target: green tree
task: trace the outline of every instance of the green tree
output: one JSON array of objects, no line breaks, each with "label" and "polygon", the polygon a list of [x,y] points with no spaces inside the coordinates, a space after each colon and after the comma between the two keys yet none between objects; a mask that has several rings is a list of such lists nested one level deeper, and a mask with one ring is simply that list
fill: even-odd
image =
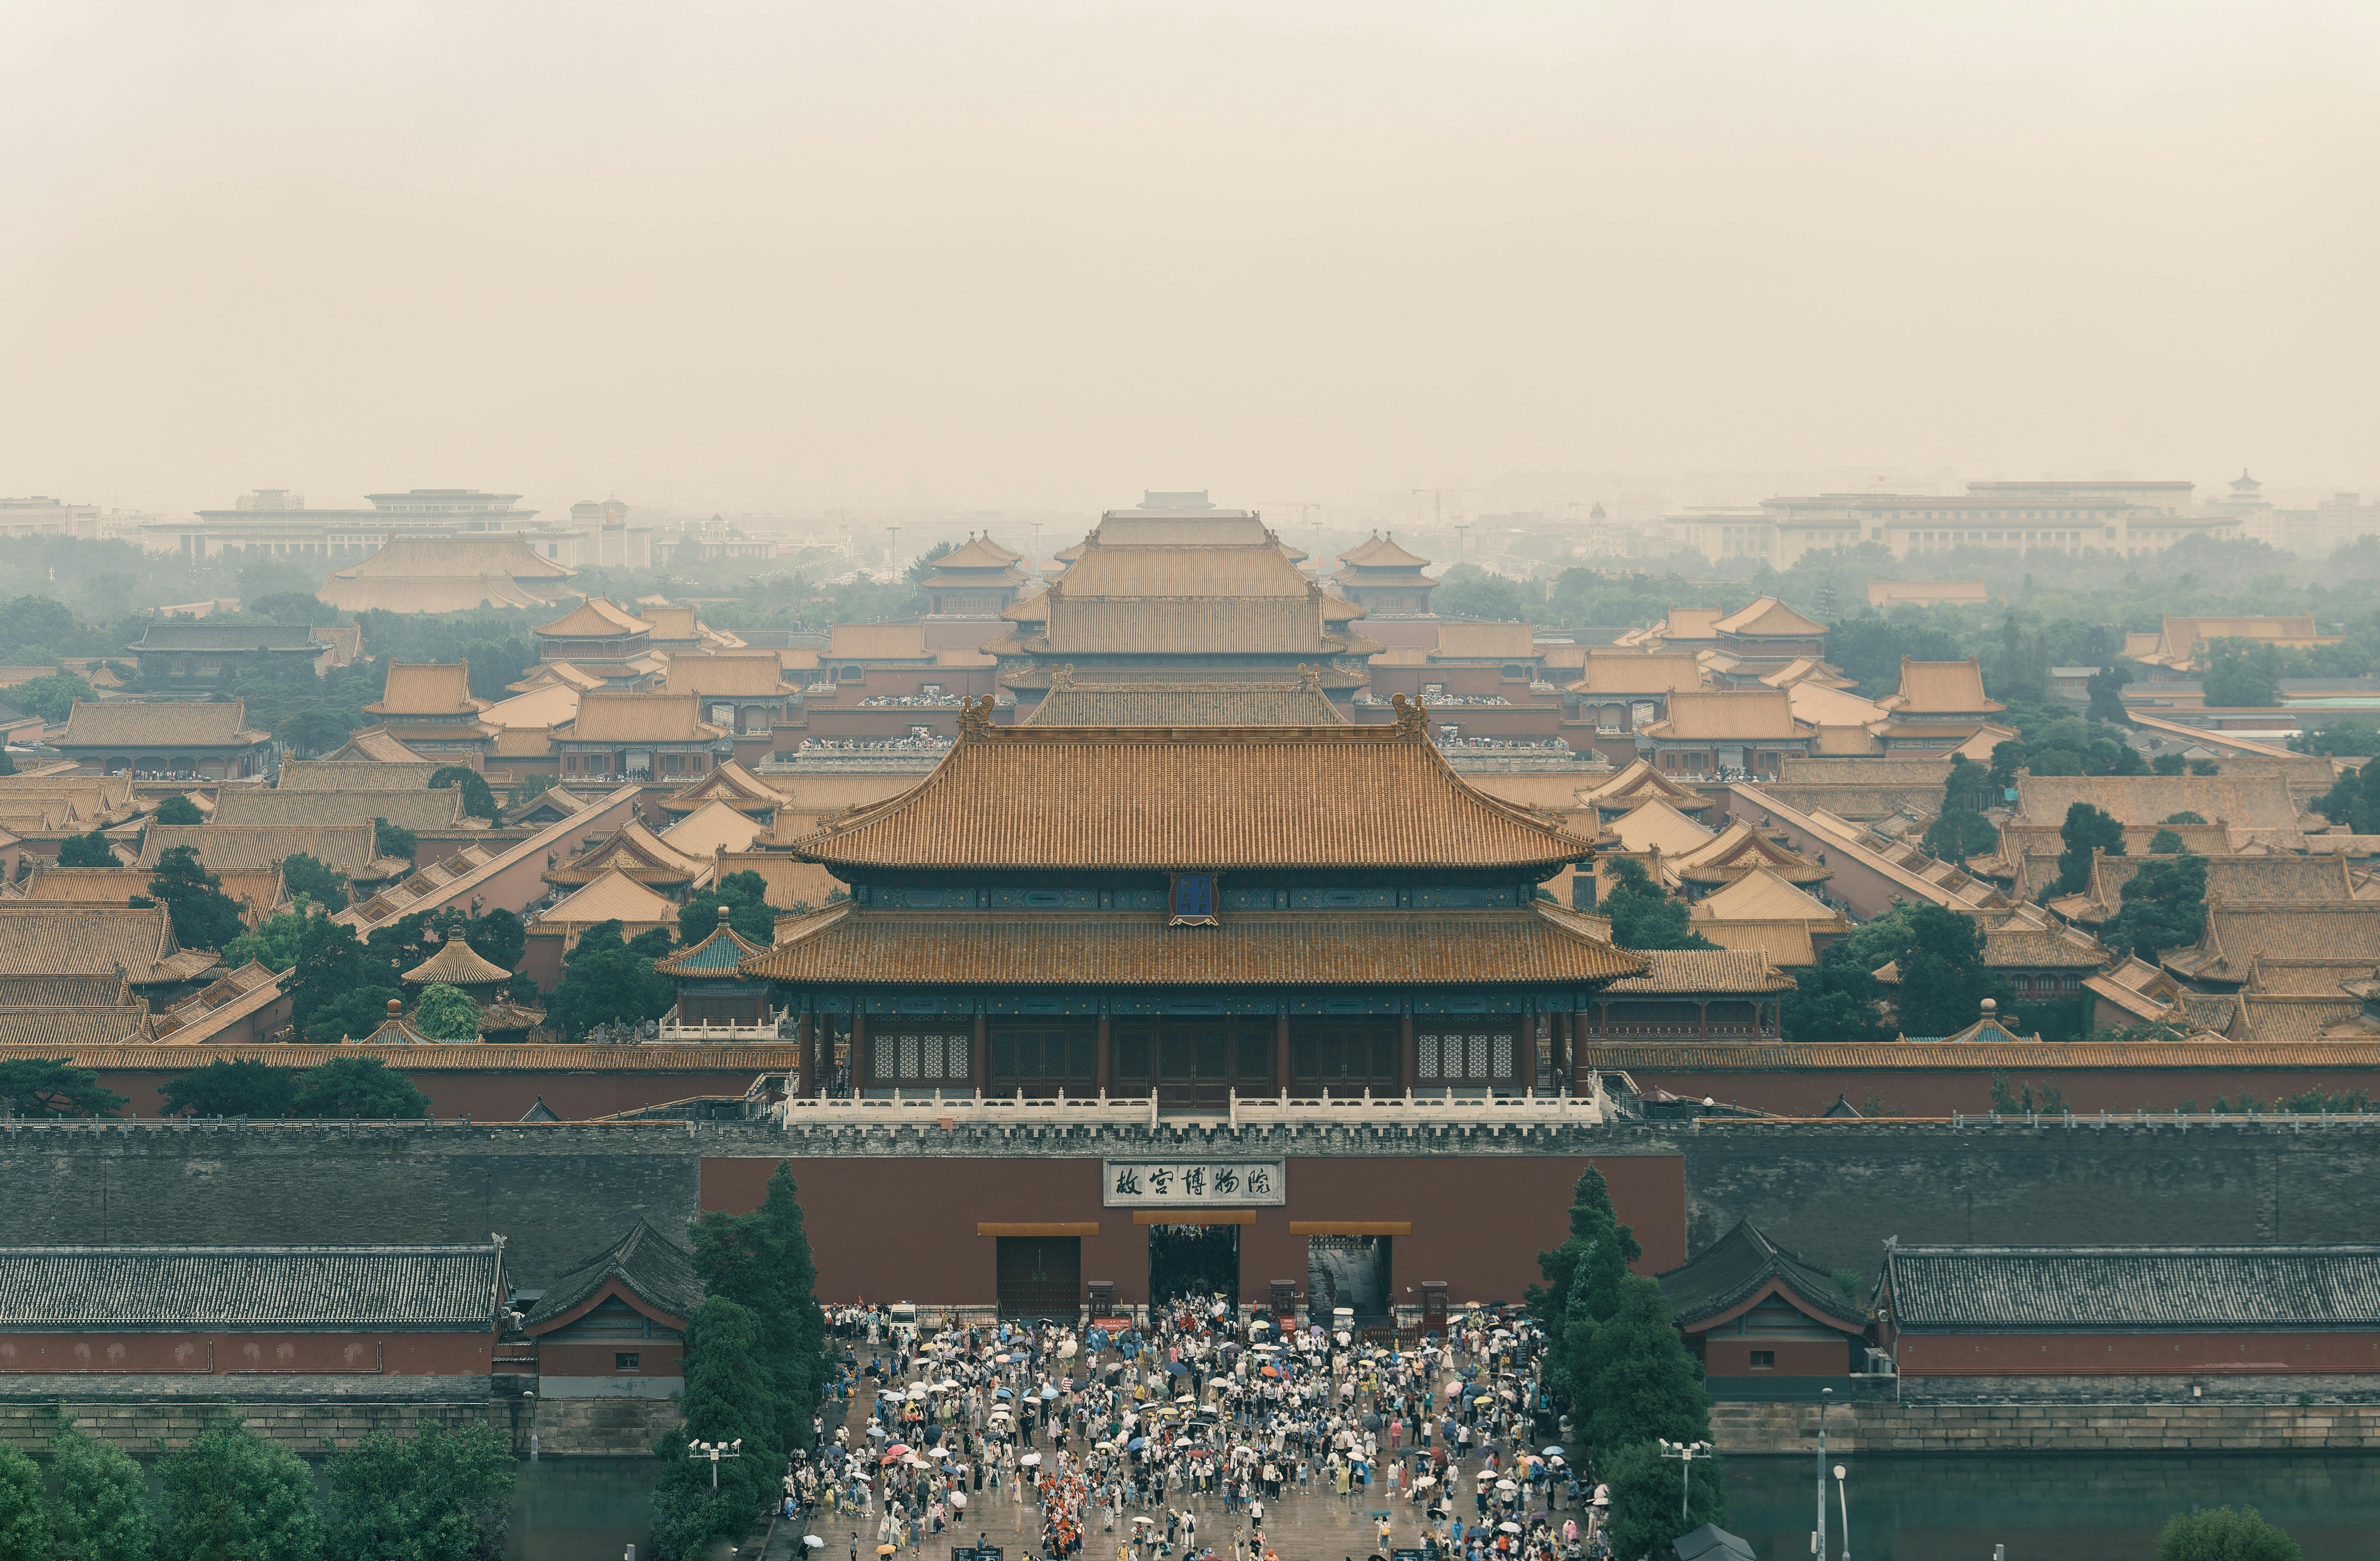
[{"label": "green tree", "polygon": [[0,1060],[0,1101],[6,1104],[10,1114],[20,1117],[112,1116],[128,1099],[100,1084],[96,1071],[73,1066],[68,1059]]},{"label": "green tree", "polygon": [[2122,825],[2107,813],[2087,803],[2071,803],[2059,832],[2065,846],[2058,858],[2059,875],[2049,899],[2081,891],[2089,882],[2095,847],[2113,856],[2127,853]]},{"label": "green tree", "polygon": [[50,1443],[51,1495],[48,1512],[53,1539],[52,1561],[149,1561],[154,1541],[146,1495],[146,1480],[140,1467],[122,1450],[79,1430],[61,1411]]},{"label": "green tree", "polygon": [[427,1117],[430,1100],[405,1074],[388,1069],[377,1056],[341,1056],[299,1073],[290,1115],[304,1118],[351,1118],[379,1120],[419,1119]]},{"label": "green tree", "polygon": [[309,853],[298,853],[283,860],[282,870],[286,886],[293,897],[300,895],[333,913],[345,908],[349,902],[346,876],[332,868]]},{"label": "green tree", "polygon": [[1783,1039],[1794,1043],[1890,1041],[1893,1032],[1879,1010],[1886,991],[1848,941],[1840,941],[1825,950],[1815,966],[1797,974],[1795,989],[1783,998],[1779,1014]]},{"label": "green tree", "polygon": [[2380,725],[2352,717],[2338,719],[2317,731],[2291,740],[2289,746],[2298,751],[2322,755],[2348,756],[2372,756],[2380,754]]},{"label": "green tree", "polygon": [[94,693],[90,684],[78,675],[60,672],[16,684],[6,694],[9,704],[30,715],[39,716],[50,726],[63,725],[68,719],[75,700],[90,700]]},{"label": "green tree", "polygon": [[177,793],[163,800],[152,812],[152,822],[161,825],[176,826],[197,826],[204,823],[204,816],[188,795]]},{"label": "green tree", "polygon": [[2187,848],[2181,835],[2170,829],[2160,829],[2153,834],[2147,846],[2147,853],[2154,855],[2178,854]]},{"label": "green tree", "polygon": [[418,835],[413,829],[391,824],[385,817],[375,817],[375,852],[380,856],[411,861],[416,857],[419,848]]},{"label": "green tree", "polygon": [[1947,808],[1927,829],[1922,840],[1925,847],[1940,860],[1961,864],[1969,857],[1994,847],[1999,839],[1997,828],[1981,814],[1962,808]]},{"label": "green tree", "polygon": [[2129,724],[2130,719],[2121,699],[2120,689],[2132,681],[2130,670],[2119,664],[2096,670],[2086,679],[2087,712],[2088,719],[2118,724]]},{"label": "green tree", "polygon": [[[638,1023],[662,1016],[675,1001],[674,983],[653,973],[656,952],[667,952],[667,929],[640,935],[634,944],[622,942],[620,923],[608,921],[590,926],[565,958],[565,974],[552,996],[549,1014],[574,1037],[581,1037],[596,1024]],[[657,936],[661,948],[656,951],[652,941]]]},{"label": "green tree", "polygon": [[2380,763],[2368,763],[2358,769],[2340,775],[2329,790],[2311,805],[2318,812],[2359,834],[2380,833]]},{"label": "green tree", "polygon": [[767,946],[774,941],[775,911],[766,903],[766,881],[756,872],[747,869],[724,878],[714,890],[705,889],[679,909],[679,942],[689,948],[710,936],[724,914],[733,931],[747,941]]},{"label": "green tree", "polygon": [[[1656,1443],[1645,1441],[1596,1455],[1596,1473],[1610,1487],[1611,1504],[1603,1531],[1611,1541],[1614,1556],[1633,1557],[1670,1555],[1674,1540],[1706,1524],[1725,1524],[1728,1517],[1722,1462],[1715,1456],[1696,1457],[1688,1467],[1683,1460],[1663,1458]],[[1680,1517],[1682,1494],[1687,1498],[1687,1515]]]},{"label": "green tree", "polygon": [[526,949],[526,926],[520,915],[502,907],[493,907],[478,916],[469,919],[464,927],[467,947],[482,958],[507,970],[517,969]]},{"label": "green tree", "polygon": [[96,829],[86,834],[67,837],[61,841],[57,856],[57,865],[63,867],[115,867],[118,863],[108,839],[103,831]]},{"label": "green tree", "polygon": [[480,1034],[479,1007],[469,996],[451,985],[432,984],[422,992],[413,1017],[414,1025],[424,1035],[435,1040],[463,1042],[476,1039]]},{"label": "green tree", "polygon": [[1976,1021],[1983,998],[2004,998],[2000,984],[1984,964],[1984,936],[1980,925],[1970,915],[1929,903],[1914,903],[1897,908],[1896,916],[1904,938],[1894,956],[1899,979],[1894,997],[1901,1031],[1907,1035],[1938,1036],[1955,1033]]},{"label": "green tree", "polygon": [[1539,1252],[1536,1259],[1544,1283],[1527,1285],[1523,1300],[1548,1336],[1548,1385],[1574,1406],[1582,1405],[1595,1328],[1618,1304],[1619,1288],[1632,1264],[1643,1256],[1631,1228],[1618,1220],[1604,1177],[1590,1164],[1575,1181],[1565,1239],[1554,1249]]},{"label": "green tree", "polygon": [[326,1556],[387,1558],[391,1561],[502,1561],[516,1476],[507,1446],[493,1427],[480,1422],[456,1432],[431,1425],[408,1440],[375,1431],[330,1460],[325,1472],[332,1497]]},{"label": "green tree", "polygon": [[281,1118],[288,1115],[297,1095],[297,1071],[257,1060],[217,1059],[200,1067],[176,1076],[159,1088],[165,1116],[188,1113],[201,1117]]},{"label": "green tree", "polygon": [[2178,752],[2158,755],[2153,761],[2152,769],[2155,774],[2165,777],[2177,777],[2184,774],[2187,767],[2183,756]]},{"label": "green tree", "polygon": [[177,942],[189,949],[223,950],[246,932],[240,903],[222,891],[220,877],[204,869],[193,846],[174,846],[162,852],[152,869],[150,895],[167,905]]},{"label": "green tree", "polygon": [[693,1228],[695,1262],[709,1295],[736,1301],[759,1319],[764,1352],[772,1369],[773,1436],[783,1447],[807,1446],[812,1442],[811,1422],[825,1383],[823,1319],[815,1294],[817,1272],[790,1164],[782,1160],[771,1173],[760,1208],[745,1215],[707,1212]]},{"label": "green tree", "polygon": [[482,774],[467,765],[447,765],[433,772],[429,782],[429,789],[446,789],[459,786],[462,792],[463,810],[466,815],[493,821],[499,817],[501,812],[491,788]]},{"label": "green tree", "polygon": [[2206,825],[2207,819],[2193,811],[2184,810],[2167,817],[2161,822],[2167,825]]},{"label": "green tree", "polygon": [[2220,637],[2213,641],[2207,650],[2207,666],[2201,679],[2204,704],[2210,708],[2267,708],[2277,703],[2281,659],[2277,647],[2259,642]]},{"label": "green tree", "polygon": [[2156,1561],[2302,1561],[2302,1549],[2252,1507],[2237,1509],[2225,1506],[2210,1510],[2200,1510],[2170,1519],[2156,1537]]},{"label": "green tree", "polygon": [[2216,776],[2219,771],[2219,766],[2216,760],[2210,758],[2190,758],[2188,762],[2189,773],[2194,776],[2208,777]]},{"label": "green tree", "polygon": [[0,1561],[47,1561],[51,1554],[51,1531],[44,1505],[42,1472],[32,1460],[12,1445],[0,1442]]},{"label": "green tree", "polygon": [[397,982],[387,965],[371,961],[352,927],[322,915],[306,917],[299,930],[298,954],[289,985],[293,994],[293,1019],[302,1038],[310,1043],[326,1044],[370,1033],[385,1017],[387,1000],[402,998]]},{"label": "green tree", "polygon": [[1630,857],[1610,857],[1602,865],[1614,881],[1602,908],[1610,920],[1613,942],[1621,947],[1636,950],[1708,949],[1718,947],[1693,930],[1687,905],[1672,899],[1652,884],[1643,865]]},{"label": "green tree", "polygon": [[[679,1398],[685,1429],[665,1438],[655,1449],[666,1461],[655,1499],[655,1548],[661,1561],[693,1561],[712,1540],[739,1538],[751,1516],[771,1493],[784,1454],[775,1430],[779,1409],[770,1386],[777,1379],[763,1347],[763,1321],[753,1310],[716,1293],[708,1298],[687,1331],[686,1384]],[[741,1457],[717,1464],[718,1497],[712,1501],[709,1492],[712,1465],[684,1457],[684,1440],[742,1442]]]},{"label": "green tree", "polygon": [[1953,809],[1979,812],[2001,800],[1988,768],[1977,764],[1961,754],[1953,754],[1945,789],[1946,807]]},{"label": "green tree", "polygon": [[278,913],[267,918],[254,932],[243,934],[224,947],[221,953],[225,963],[237,969],[254,961],[279,974],[292,969],[298,962],[308,921],[318,918],[303,904],[299,911]]},{"label": "green tree", "polygon": [[261,1438],[237,1419],[225,1416],[161,1460],[158,1470],[162,1491],[162,1519],[155,1550],[157,1561],[313,1561],[322,1552],[322,1531],[312,1499],[312,1475],[302,1459],[285,1447]]},{"label": "green tree", "polygon": [[1588,1441],[1596,1448],[1616,1447],[1660,1437],[1687,1442],[1708,1437],[1710,1398],[1702,1386],[1700,1367],[1684,1346],[1670,1308],[1656,1279],[1630,1273],[1621,1281],[1615,1308],[1595,1329],[1585,1374]]},{"label": "green tree", "polygon": [[2168,859],[2145,861],[2122,887],[2120,906],[2101,929],[2101,940],[2119,958],[2130,954],[2153,962],[2167,949],[2195,944],[2204,929],[2206,884],[2204,858],[2185,851]]}]

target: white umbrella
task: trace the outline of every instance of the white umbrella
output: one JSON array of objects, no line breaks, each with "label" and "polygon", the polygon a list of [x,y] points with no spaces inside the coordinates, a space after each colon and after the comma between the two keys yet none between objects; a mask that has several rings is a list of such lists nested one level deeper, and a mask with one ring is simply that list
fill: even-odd
[{"label": "white umbrella", "polygon": [[1041,1455],[1038,1452],[1029,1452],[1022,1456],[1019,1460],[1020,1465],[1028,1467],[1038,1465],[1041,1461]]},{"label": "white umbrella", "polygon": [[1499,1525],[1499,1531],[1512,1534],[1520,1534],[1523,1531],[1521,1526],[1516,1522],[1506,1521]]}]

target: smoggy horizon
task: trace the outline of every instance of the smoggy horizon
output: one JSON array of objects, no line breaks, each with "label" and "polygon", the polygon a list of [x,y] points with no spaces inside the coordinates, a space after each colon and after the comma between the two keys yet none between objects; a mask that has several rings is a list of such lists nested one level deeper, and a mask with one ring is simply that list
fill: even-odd
[{"label": "smoggy horizon", "polygon": [[1172,487],[1277,511],[1436,489],[1560,493],[1583,474],[1674,474],[1679,502],[1742,497],[1823,474],[2228,478],[2246,466],[2274,491],[2380,488],[2373,264],[2380,251],[2380,12],[2343,4],[1955,7],[1194,3],[1160,11],[1034,0],[1005,6],[570,7],[252,3],[184,13],[115,4],[26,3],[1,13],[0,491],[183,513],[276,486],[335,505],[392,487],[517,490],[547,514],[609,492],[652,509],[771,513],[944,506],[1092,512]]}]

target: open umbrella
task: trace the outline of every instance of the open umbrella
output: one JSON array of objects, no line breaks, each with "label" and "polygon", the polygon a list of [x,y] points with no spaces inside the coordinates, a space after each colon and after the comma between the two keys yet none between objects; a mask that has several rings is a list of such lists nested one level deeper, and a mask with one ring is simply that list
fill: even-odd
[{"label": "open umbrella", "polygon": [[812,1535],[805,1535],[803,1539],[803,1544],[806,1549],[820,1549],[824,1547],[824,1542],[820,1536]]},{"label": "open umbrella", "polygon": [[1126,1451],[1137,1452],[1143,1449],[1148,1444],[1148,1438],[1144,1436],[1135,1436],[1126,1445]]},{"label": "open umbrella", "polygon": [[1543,1456],[1549,1458],[1557,1458],[1562,1456],[1563,1448],[1557,1445],[1545,1446],[1542,1450]]},{"label": "open umbrella", "polygon": [[876,1547],[876,1554],[880,1555],[889,1555],[894,1554],[897,1547],[888,1543]]},{"label": "open umbrella", "polygon": [[1498,1491],[1506,1493],[1514,1492],[1517,1488],[1516,1482],[1509,1479],[1500,1479],[1495,1483],[1495,1487]]},{"label": "open umbrella", "polygon": [[1522,1526],[1515,1522],[1508,1521],[1498,1524],[1500,1531],[1516,1535],[1523,1532]]},{"label": "open umbrella", "polygon": [[1029,1452],[1022,1456],[1019,1460],[1020,1465],[1027,1467],[1038,1466],[1041,1461],[1041,1455],[1038,1452]]},{"label": "open umbrella", "polygon": [[1013,1399],[1014,1396],[1014,1392],[1008,1387],[1002,1386],[994,1389],[994,1397],[998,1399]]}]

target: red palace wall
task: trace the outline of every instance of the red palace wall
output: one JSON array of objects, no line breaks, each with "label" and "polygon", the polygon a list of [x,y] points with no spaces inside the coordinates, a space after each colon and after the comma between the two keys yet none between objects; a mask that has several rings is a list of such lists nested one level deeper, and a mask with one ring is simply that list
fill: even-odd
[{"label": "red palace wall", "polygon": [[[1703,1349],[1706,1374],[1712,1377],[1842,1376],[1850,1368],[1852,1341],[1841,1337],[1834,1339],[1766,1338],[1755,1336],[1706,1337]],[[1773,1353],[1773,1364],[1755,1370],[1749,1361],[1755,1349]]]},{"label": "red palace wall", "polygon": [[489,1334],[194,1334],[0,1333],[0,1373],[106,1373],[181,1374],[319,1373],[410,1375],[485,1375],[491,1371]]},{"label": "red palace wall", "polygon": [[[923,1304],[990,1304],[995,1298],[995,1239],[978,1235],[978,1224],[1097,1225],[1081,1241],[1085,1281],[1112,1280],[1120,1301],[1147,1301],[1149,1233],[1130,1210],[1102,1207],[1100,1160],[922,1157],[796,1158],[792,1162],[820,1274],[819,1295],[832,1303],[908,1300]],[[1563,1238],[1571,1192],[1586,1157],[1441,1156],[1290,1158],[1286,1205],[1254,1209],[1240,1233],[1240,1297],[1259,1301],[1270,1281],[1288,1278],[1305,1289],[1307,1232],[1292,1230],[1293,1223],[1397,1223],[1390,1249],[1391,1286],[1398,1303],[1418,1303],[1423,1280],[1445,1280],[1452,1302],[1519,1301],[1526,1285],[1539,1277],[1534,1256]],[[1684,1160],[1675,1155],[1596,1157],[1621,1218],[1633,1228],[1645,1253],[1636,1269],[1649,1275],[1684,1262]],[[704,1158],[700,1195],[703,1209],[743,1212],[758,1206],[777,1158]]]},{"label": "red palace wall", "polygon": [[2380,1373],[2380,1332],[2220,1334],[1902,1336],[1898,1342],[1899,1369],[1904,1377],[1980,1375],[2133,1375],[2216,1373],[2290,1374]]}]

